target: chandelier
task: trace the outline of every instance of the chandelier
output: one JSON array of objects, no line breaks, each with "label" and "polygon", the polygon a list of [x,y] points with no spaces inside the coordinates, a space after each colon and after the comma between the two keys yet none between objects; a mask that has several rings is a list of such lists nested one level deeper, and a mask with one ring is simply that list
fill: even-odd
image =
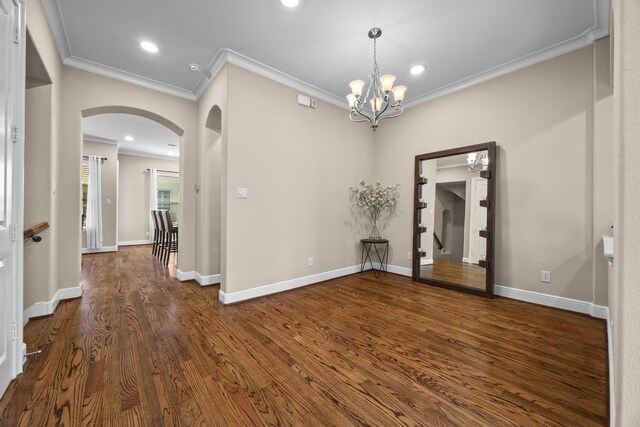
[{"label": "chandelier", "polygon": [[[395,75],[387,74],[381,76],[377,63],[376,50],[376,42],[383,32],[380,28],[372,28],[368,33],[369,38],[373,39],[373,69],[370,75],[370,84],[363,96],[363,89],[366,83],[362,80],[355,80],[349,83],[352,92],[346,96],[351,110],[349,116],[352,121],[357,122],[369,122],[374,132],[377,128],[380,120],[398,117],[403,113],[403,108],[401,104],[406,90],[406,86],[393,86],[396,79]],[[394,102],[391,101],[390,92],[393,93]]]},{"label": "chandelier", "polygon": [[468,165],[470,171],[483,171],[487,169],[488,165],[488,153],[485,149],[484,151],[468,153],[467,157],[467,161]]}]

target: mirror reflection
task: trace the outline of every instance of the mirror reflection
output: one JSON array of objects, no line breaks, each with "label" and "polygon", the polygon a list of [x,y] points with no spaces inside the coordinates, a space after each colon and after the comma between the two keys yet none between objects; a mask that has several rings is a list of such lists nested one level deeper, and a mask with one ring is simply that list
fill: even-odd
[{"label": "mirror reflection", "polygon": [[422,187],[419,202],[427,206],[419,210],[419,225],[421,233],[419,237],[419,278],[452,284],[484,291],[486,287],[486,270],[480,264],[486,259],[487,249],[487,239],[481,236],[487,225],[487,209],[480,204],[487,199],[487,179],[481,177],[480,172],[488,168],[488,152],[485,150],[476,152],[419,161],[420,176],[427,179]]}]

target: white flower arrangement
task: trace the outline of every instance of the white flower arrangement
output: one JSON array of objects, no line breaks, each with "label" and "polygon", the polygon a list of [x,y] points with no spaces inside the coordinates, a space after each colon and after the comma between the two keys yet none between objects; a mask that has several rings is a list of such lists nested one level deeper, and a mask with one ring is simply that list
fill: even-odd
[{"label": "white flower arrangement", "polygon": [[373,221],[373,228],[371,232],[370,238],[380,238],[377,226],[377,222],[380,215],[385,209],[389,209],[395,207],[399,199],[399,185],[383,187],[377,181],[375,185],[367,184],[362,180],[359,188],[350,186],[349,189],[352,204],[361,209],[366,209],[370,214]]}]

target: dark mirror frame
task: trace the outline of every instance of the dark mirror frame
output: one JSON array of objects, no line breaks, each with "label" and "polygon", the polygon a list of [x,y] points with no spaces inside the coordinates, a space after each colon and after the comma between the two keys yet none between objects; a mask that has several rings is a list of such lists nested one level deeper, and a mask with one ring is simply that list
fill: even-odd
[{"label": "dark mirror frame", "polygon": [[[412,280],[431,285],[483,296],[490,298],[494,295],[495,247],[495,206],[496,158],[496,143],[494,141],[485,143],[418,155],[415,158],[414,187],[413,251],[412,262]],[[479,173],[481,177],[487,179],[487,199],[480,205],[487,209],[487,219],[486,230],[482,232],[481,236],[486,238],[486,257],[484,261],[480,261],[480,266],[486,268],[486,287],[485,291],[442,281],[420,277],[420,262],[421,256],[419,252],[420,244],[420,235],[425,232],[420,226],[420,210],[427,208],[426,203],[420,203],[421,186],[425,184],[426,179],[422,179],[420,175],[420,162],[435,159],[474,152],[487,150],[489,163],[487,169]],[[434,230],[425,230],[430,233]]]}]

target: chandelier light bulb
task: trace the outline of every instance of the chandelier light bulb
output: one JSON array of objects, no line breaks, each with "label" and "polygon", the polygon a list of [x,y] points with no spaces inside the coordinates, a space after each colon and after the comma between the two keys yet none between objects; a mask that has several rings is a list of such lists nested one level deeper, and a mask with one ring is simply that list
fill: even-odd
[{"label": "chandelier light bulb", "polygon": [[394,96],[394,100],[398,103],[402,102],[404,99],[405,93],[407,88],[408,87],[400,85],[402,86],[397,86],[392,88],[393,94]]},{"label": "chandelier light bulb", "polygon": [[348,94],[346,97],[347,101],[348,99],[349,106],[351,109],[355,108],[356,98],[353,94]]},{"label": "chandelier light bulb", "polygon": [[378,112],[381,110],[383,102],[383,99],[381,98],[374,98],[370,100],[370,102],[373,111]]},{"label": "chandelier light bulb", "polygon": [[380,78],[380,83],[382,87],[383,91],[387,93],[392,90],[393,85],[396,79],[397,78],[393,75],[388,74],[386,75],[382,75]]},{"label": "chandelier light bulb", "polygon": [[467,156],[467,161],[470,171],[480,171],[487,170],[489,164],[488,153],[485,149],[485,151],[470,153]]},{"label": "chandelier light bulb", "polygon": [[352,93],[353,96],[357,97],[361,96],[363,87],[364,87],[365,83],[364,81],[360,80],[354,80],[348,85],[351,87]]}]

